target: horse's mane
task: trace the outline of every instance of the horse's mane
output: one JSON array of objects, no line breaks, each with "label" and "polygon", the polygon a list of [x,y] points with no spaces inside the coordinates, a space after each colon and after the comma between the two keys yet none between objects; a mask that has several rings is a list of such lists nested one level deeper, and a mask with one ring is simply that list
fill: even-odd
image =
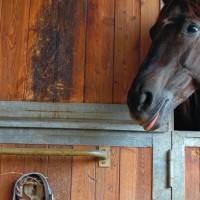
[{"label": "horse's mane", "polygon": [[184,102],[176,108],[174,113],[175,117],[174,123],[176,131],[177,130],[189,130],[196,131],[200,130],[200,90],[196,90],[196,92],[192,95]]},{"label": "horse's mane", "polygon": [[186,6],[186,10],[189,14],[190,16],[199,17],[200,17],[200,0],[183,0],[185,1],[180,0],[179,1],[183,3],[184,2]]},{"label": "horse's mane", "polygon": [[191,16],[198,17],[200,17],[200,0],[170,0],[166,1],[165,5],[161,12],[160,16],[164,15],[168,10],[171,6],[173,6],[178,3],[181,7],[181,10]]}]

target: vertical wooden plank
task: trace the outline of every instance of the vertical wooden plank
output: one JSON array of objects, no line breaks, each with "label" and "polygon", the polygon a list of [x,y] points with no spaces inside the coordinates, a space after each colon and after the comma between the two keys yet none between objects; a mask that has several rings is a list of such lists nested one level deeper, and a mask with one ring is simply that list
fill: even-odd
[{"label": "vertical wooden plank", "polygon": [[[28,85],[26,85],[26,100],[43,101],[54,101],[55,87],[55,76],[56,52],[58,48],[58,33],[57,28],[58,22],[57,24],[58,10],[58,0],[54,1],[45,1],[43,3],[36,0],[31,2],[30,14],[30,24],[31,30],[30,28],[28,46],[30,55],[28,55],[29,70],[28,68],[27,73],[28,78],[27,79]],[[35,40],[34,42],[31,40]]]},{"label": "vertical wooden plank", "polygon": [[1,69],[0,74],[1,85],[0,90],[1,95],[0,100],[23,100],[24,89],[25,77],[25,68],[26,54],[27,36],[29,12],[29,0],[10,0],[2,2],[1,22],[0,39],[0,65]]},{"label": "vertical wooden plank", "polygon": [[[27,84],[30,83],[30,77],[31,65],[32,63],[30,62],[31,56],[32,51],[34,51],[34,45],[37,35],[35,34],[36,28],[36,23],[38,22],[38,18],[39,14],[41,11],[44,4],[44,0],[39,1],[35,0],[31,0],[30,7],[29,24],[29,28],[27,46],[26,65],[26,81],[24,97],[25,100],[30,100],[28,95],[30,95],[31,94],[27,92],[27,87],[31,87],[32,86]],[[24,173],[36,172],[40,172],[41,173],[45,176],[47,177],[48,157],[46,156],[26,156],[25,159]],[[26,148],[48,148],[48,145],[26,145]]]},{"label": "vertical wooden plank", "polygon": [[118,200],[119,198],[119,184],[120,186],[119,177],[119,161],[120,151],[120,147],[112,147],[111,150],[110,159],[111,157],[111,166],[108,168],[99,168],[98,166],[98,162],[97,160],[96,169],[96,195],[95,200],[112,200],[110,199]]},{"label": "vertical wooden plank", "polygon": [[[48,158],[47,156],[25,156],[25,162],[24,169],[24,173],[36,172],[40,172],[41,173],[45,176],[47,176],[47,172]],[[46,145],[26,145],[26,148],[48,148],[48,146]]]},{"label": "vertical wooden plank", "polygon": [[[1,85],[0,89],[1,95],[0,100],[23,100],[25,78],[25,74],[26,50],[26,44],[27,42],[28,28],[29,10],[30,0],[9,0],[7,1],[1,1],[1,15],[0,38],[0,65],[1,69],[0,74]],[[19,176],[23,173],[24,167],[24,156],[1,156],[1,174],[2,192],[0,192],[0,199],[11,199],[12,192],[13,188],[13,184]],[[24,147],[24,145],[2,145],[5,147]]]},{"label": "vertical wooden plank", "polygon": [[43,3],[42,10],[41,7],[38,13],[38,8],[36,6],[39,2],[35,0],[32,3],[33,12],[31,12],[30,21],[32,29],[30,29],[29,46],[29,52],[32,52],[29,56],[29,66],[27,83],[26,90],[26,99],[31,100],[61,102],[83,102],[84,82],[85,46],[85,32],[86,10],[86,0],[62,1],[52,1]]},{"label": "vertical wooden plank", "polygon": [[86,42],[86,58],[85,81],[85,102],[106,103],[112,103],[113,83],[113,49],[114,27],[114,0],[89,0],[88,3],[87,31]]},{"label": "vertical wooden plank", "polygon": [[[0,29],[1,31],[1,26],[2,20],[1,21],[2,13],[2,4],[3,0],[0,0]],[[0,33],[1,35],[1,32]]]},{"label": "vertical wooden plank", "polygon": [[[152,153],[151,149],[147,148],[127,148],[123,147],[122,149],[121,147],[120,166],[120,199],[127,200],[131,199],[138,200],[150,200],[151,198],[151,189],[152,173],[151,169],[152,161]],[[146,154],[145,156],[143,155]]]},{"label": "vertical wooden plank", "polygon": [[[63,55],[63,58],[66,63],[59,63],[58,70],[54,70],[55,84],[55,88],[53,92],[54,97],[54,101],[83,102],[84,71],[85,57],[85,32],[86,10],[86,0],[78,0],[74,1],[58,1],[58,30],[59,38],[58,49],[58,53],[59,57]],[[71,158],[61,157],[49,157],[49,162],[48,171],[49,181],[56,199],[70,199],[71,195],[71,187],[72,175],[71,173],[72,169]],[[59,146],[51,145],[50,148],[60,148]],[[69,146],[68,149],[73,147]],[[60,57],[59,60],[63,60]]]},{"label": "vertical wooden plank", "polygon": [[83,95],[84,73],[84,67],[85,55],[84,57],[85,49],[85,31],[86,9],[86,0],[76,0],[72,1],[58,1],[58,31],[57,51],[55,57],[55,63],[56,61],[54,72],[55,85],[54,94],[54,101],[59,102],[65,101],[78,102],[83,102]]},{"label": "vertical wooden plank", "polygon": [[84,73],[85,65],[85,49],[86,27],[87,7],[87,0],[76,0],[74,2],[76,10],[75,9],[76,13],[74,15],[74,24],[72,24],[73,28],[73,32],[72,35],[74,40],[74,44],[71,50],[72,52],[73,71],[72,74],[72,85],[70,89],[70,96],[68,100],[70,102],[81,102],[82,104],[84,97],[84,77],[85,71]]},{"label": "vertical wooden plank", "polygon": [[137,150],[133,148],[121,148],[120,159],[120,199],[126,200],[133,199],[135,200],[136,198],[136,193],[135,195],[136,190],[137,178]]},{"label": "vertical wooden plank", "polygon": [[[0,194],[0,200],[11,199],[12,196],[13,186],[16,180],[23,174],[24,170],[24,156],[16,156],[12,155],[6,156],[8,155],[3,155],[1,159],[1,176],[0,176],[2,187],[2,191]],[[3,147],[8,147],[6,148],[13,147],[24,147],[24,145],[11,145],[5,144],[7,145],[3,145]]]},{"label": "vertical wooden plank", "polygon": [[185,199],[188,200],[195,200],[200,199],[200,148],[194,147],[186,147],[185,150]]},{"label": "vertical wooden plank", "polygon": [[[1,164],[2,158],[2,156],[0,156],[0,175],[1,173],[0,178],[0,194],[3,192],[3,186],[2,175],[1,166],[2,162]],[[0,38],[1,36],[1,28],[2,18],[1,20],[2,14],[2,0],[0,0]],[[0,144],[0,148],[4,145]],[[0,195],[0,199],[1,197],[2,196]],[[0,48],[1,50],[1,46]]]},{"label": "vertical wooden plank", "polygon": [[152,194],[152,149],[150,148],[138,148],[138,159],[137,178],[137,182],[136,195],[138,200],[142,199],[143,200],[151,200]]},{"label": "vertical wooden plank", "polygon": [[30,5],[29,25],[28,35],[27,46],[26,65],[26,72],[25,87],[24,100],[27,101],[34,100],[34,96],[32,88],[33,83],[32,70],[32,58],[35,48],[34,50],[34,45],[36,41],[37,37],[36,31],[37,27],[37,22],[39,21],[42,10],[42,6],[44,5],[45,0],[39,0],[41,1],[35,0],[31,0]]},{"label": "vertical wooden plank", "polygon": [[[48,180],[55,198],[56,199],[63,199],[70,200],[71,196],[71,192],[72,170],[72,157],[60,156],[51,156],[50,158],[49,156],[48,169]],[[68,146],[50,145],[49,148],[67,148],[72,149],[72,146]]]},{"label": "vertical wooden plank", "polygon": [[[95,169],[95,163],[94,158],[88,157],[76,156],[78,157],[73,157],[72,168],[72,183],[71,196],[71,200],[94,200],[95,198],[95,186],[96,182]],[[82,146],[75,146],[74,149],[83,149],[81,150],[88,149],[95,149],[95,147],[91,146],[92,147]]]},{"label": "vertical wooden plank", "polygon": [[150,29],[154,24],[158,16],[160,9],[160,0],[141,0],[141,33],[140,48],[141,46],[140,53],[140,58],[141,62],[142,62],[148,51],[151,44],[151,41],[149,35],[149,31]]},{"label": "vertical wooden plank", "polygon": [[[85,102],[106,103],[112,103],[113,99],[113,80],[114,48],[114,17],[115,1],[89,0],[88,3],[87,31],[86,42],[86,58],[85,81]],[[111,150],[111,167],[102,169],[98,167],[98,163],[96,166],[96,178],[94,179],[96,186],[95,199],[99,200],[114,199],[119,199],[119,148],[114,148],[114,146]]]},{"label": "vertical wooden plank", "polygon": [[140,0],[116,0],[115,15],[115,43],[114,66],[114,103],[126,103],[127,95],[128,90],[139,68],[140,46]]}]

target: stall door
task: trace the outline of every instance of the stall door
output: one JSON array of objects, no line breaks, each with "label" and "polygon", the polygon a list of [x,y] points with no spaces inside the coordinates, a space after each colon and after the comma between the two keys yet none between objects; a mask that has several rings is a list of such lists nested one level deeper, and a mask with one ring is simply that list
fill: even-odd
[{"label": "stall door", "polygon": [[172,147],[173,145],[172,152],[172,189],[173,199],[182,200],[180,199],[191,200],[196,200],[200,199],[200,194],[199,189],[200,183],[199,168],[200,170],[199,163],[199,157],[200,137],[200,133],[195,131],[191,132],[175,131],[173,134]]}]

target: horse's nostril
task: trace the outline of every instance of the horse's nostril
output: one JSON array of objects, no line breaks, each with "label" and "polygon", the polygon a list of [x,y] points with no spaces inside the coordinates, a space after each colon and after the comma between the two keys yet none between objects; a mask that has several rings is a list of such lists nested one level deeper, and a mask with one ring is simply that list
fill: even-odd
[{"label": "horse's nostril", "polygon": [[148,91],[144,91],[141,93],[140,100],[140,107],[145,108],[149,107],[152,103],[153,99],[153,95],[152,92]]},{"label": "horse's nostril", "polygon": [[144,104],[146,100],[147,96],[146,93],[142,93],[140,99],[140,104]]}]

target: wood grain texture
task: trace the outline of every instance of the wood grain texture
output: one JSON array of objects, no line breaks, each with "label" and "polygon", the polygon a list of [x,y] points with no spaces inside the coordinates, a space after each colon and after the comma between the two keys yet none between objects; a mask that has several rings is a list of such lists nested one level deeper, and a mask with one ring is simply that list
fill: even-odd
[{"label": "wood grain texture", "polygon": [[[47,181],[48,179],[47,175],[48,163],[48,157],[46,156],[24,156],[24,174],[29,173],[38,172],[42,174],[46,177],[47,177]],[[45,148],[45,149],[49,147],[46,145],[25,145],[26,148]]]},{"label": "wood grain texture", "polygon": [[149,31],[150,29],[154,24],[157,18],[160,11],[160,0],[141,0],[141,25],[140,48],[140,61],[142,62],[148,51],[151,44],[151,41],[149,35]]},{"label": "wood grain texture", "polygon": [[[150,200],[151,198],[151,193],[152,187],[151,189],[152,175],[151,177],[152,172],[151,167],[150,168],[152,161],[152,152],[150,148],[121,148],[120,161],[120,199],[127,200],[133,199],[136,200]],[[148,165],[144,165],[145,162]],[[143,155],[146,154],[145,156]]]},{"label": "wood grain texture", "polygon": [[185,150],[185,200],[196,200],[200,199],[200,148],[194,147],[186,147]]},{"label": "wood grain texture", "polygon": [[37,37],[36,29],[40,14],[42,12],[42,8],[44,4],[45,0],[39,0],[41,1],[35,0],[31,0],[30,6],[29,23],[28,35],[27,44],[26,66],[25,86],[24,99],[25,101],[29,101],[34,100],[34,94],[32,89],[33,85],[33,78],[32,67],[33,63],[32,62],[32,58],[34,51],[34,44],[36,43]]},{"label": "wood grain texture", "polygon": [[32,82],[31,86],[30,86],[33,93],[33,99],[30,100],[39,101],[54,101],[55,85],[55,81],[54,74],[56,69],[55,65],[56,61],[55,55],[58,48],[57,44],[58,42],[57,22],[58,16],[58,1],[46,1],[42,6],[42,8],[36,19],[34,30],[35,34],[36,41],[34,41],[34,44],[31,50],[31,68],[29,71]]},{"label": "wood grain texture", "polygon": [[[1,31],[1,24],[2,18],[1,20],[2,16],[2,4],[3,0],[0,0],[0,29]],[[0,32],[0,33],[1,33],[2,32]]]},{"label": "wood grain texture", "polygon": [[[0,168],[0,175],[1,173],[0,178],[0,194],[4,193],[3,192],[3,186],[2,173],[1,166]],[[1,29],[1,22],[2,20],[1,21],[2,13],[2,2],[4,1],[0,0],[0,31]],[[2,156],[0,156],[0,167],[2,163]],[[0,148],[4,145],[0,144]],[[0,45],[0,51],[2,49]],[[1,35],[1,30],[0,32],[0,37]]]},{"label": "wood grain texture", "polygon": [[[94,200],[95,198],[95,186],[96,182],[95,167],[95,163],[94,158],[85,157],[77,156],[78,157],[73,157],[72,168],[72,183],[71,196],[71,200]],[[96,148],[92,146],[91,147],[83,146],[82,146],[75,146],[74,149],[90,149],[92,150]]]},{"label": "wood grain texture", "polygon": [[150,148],[137,148],[138,157],[137,164],[138,166],[137,171],[138,169],[137,178],[137,190],[136,188],[137,199],[147,200],[151,200],[152,192],[152,149]]},{"label": "wood grain texture", "polygon": [[[0,177],[2,185],[2,193],[0,193],[0,200],[11,199],[13,190],[13,186],[15,182],[24,172],[24,156],[16,156],[12,155],[6,156],[8,155],[3,155],[1,159],[1,175]],[[19,147],[23,148],[25,146],[23,145],[11,145],[7,144],[2,146],[7,148],[12,147]]]},{"label": "wood grain texture", "polygon": [[41,2],[35,1],[31,4],[31,10],[34,9],[30,16],[30,26],[33,28],[29,35],[29,53],[30,51],[28,66],[29,66],[26,90],[26,100],[42,101],[63,102],[73,101],[74,102],[82,102],[83,100],[84,77],[85,49],[85,31],[86,9],[86,0],[75,0],[73,1],[46,1],[42,4]]},{"label": "wood grain texture", "polygon": [[119,162],[120,148],[118,147],[111,147],[111,155],[110,153],[111,159],[111,166],[108,168],[99,168],[98,165],[98,161],[96,164],[96,188],[95,199],[98,200],[109,200],[113,199],[118,200],[119,198],[119,187],[120,183],[119,174]]},{"label": "wood grain texture", "polygon": [[85,78],[85,95],[84,102],[103,103],[112,103],[113,83],[113,60],[114,28],[114,0],[89,0],[88,3],[87,29],[86,44],[86,55]]},{"label": "wood grain texture", "polygon": [[[138,69],[139,59],[143,57],[149,46],[150,42],[148,34],[150,26],[154,23],[159,7],[159,0],[152,1],[146,0],[75,0],[55,1],[43,0],[0,0],[0,77],[1,85],[0,89],[1,95],[0,100],[48,101],[53,102],[84,102],[107,103],[125,103],[127,90]],[[51,187],[56,198],[64,200],[94,200],[128,200],[132,199],[141,200],[151,199],[151,179],[152,149],[146,149],[111,147],[111,167],[104,169],[98,167],[98,161],[92,158],[76,157],[72,158],[62,157],[51,157],[31,156],[27,157],[19,156],[0,156],[1,175],[0,180],[0,200],[9,200],[12,192],[12,185],[20,175],[10,172],[25,173],[37,170],[47,176]],[[75,149],[93,149],[99,147],[74,146]],[[42,53],[44,60],[36,59]],[[50,145],[49,148],[60,148],[56,145]],[[3,145],[8,146],[15,147],[15,145]],[[39,147],[48,148],[44,145]],[[70,145],[64,148],[71,148]]]},{"label": "wood grain texture", "polygon": [[0,100],[23,100],[24,89],[25,79],[25,74],[26,52],[28,29],[29,8],[30,0],[9,0],[2,2],[1,22],[0,39],[0,68],[1,66],[0,77],[1,82],[0,93],[1,93]]},{"label": "wood grain texture", "polygon": [[140,1],[136,0],[116,0],[115,15],[115,41],[114,64],[114,86],[113,103],[126,103],[127,95],[128,90],[139,68],[139,60],[140,52],[139,54],[140,44],[140,18],[141,20],[140,11]]},{"label": "wood grain texture", "polygon": [[86,39],[85,41],[86,33],[86,28],[87,8],[87,0],[76,0],[76,13],[74,16],[74,23],[72,24],[73,28],[72,29],[73,31],[71,37],[75,38],[74,39],[74,44],[72,50],[73,69],[72,78],[72,85],[70,93],[70,98],[67,100],[70,102],[83,102],[84,96],[85,70],[85,51],[86,51],[85,47]]},{"label": "wood grain texture", "polygon": [[56,65],[56,70],[54,71],[55,87],[54,97],[54,101],[59,102],[65,101],[78,102],[83,102],[84,72],[84,65],[85,59],[84,55],[85,51],[85,31],[86,9],[86,0],[74,0],[72,1],[59,1],[58,8],[58,34],[59,40],[57,43],[58,48],[57,51],[56,60],[58,61]]},{"label": "wood grain texture", "polygon": [[[36,172],[40,172],[41,173],[45,176],[47,177],[47,173],[48,157],[46,156],[25,156],[24,169],[24,173]],[[24,147],[29,148],[43,148],[47,149],[49,147],[46,145],[27,145]]]},{"label": "wood grain texture", "polygon": [[[30,0],[9,0],[7,1],[1,1],[0,4],[1,8],[0,33],[0,76],[1,84],[0,91],[1,95],[0,100],[23,100],[25,82],[26,62],[26,47],[27,43],[28,27],[29,10]],[[2,200],[7,199],[11,199],[12,192],[13,188],[13,184],[18,177],[23,173],[24,165],[24,156],[1,156],[1,173],[0,180],[2,188],[1,187],[0,198]],[[10,145],[2,145],[9,148]],[[24,147],[24,145],[18,145],[18,147]],[[17,145],[12,145],[13,148]]]},{"label": "wood grain texture", "polygon": [[[48,180],[55,198],[56,199],[70,200],[71,196],[71,190],[72,170],[72,157],[70,156],[50,156],[48,160]],[[63,148],[72,149],[72,146],[69,146],[49,145],[49,148]]]}]

